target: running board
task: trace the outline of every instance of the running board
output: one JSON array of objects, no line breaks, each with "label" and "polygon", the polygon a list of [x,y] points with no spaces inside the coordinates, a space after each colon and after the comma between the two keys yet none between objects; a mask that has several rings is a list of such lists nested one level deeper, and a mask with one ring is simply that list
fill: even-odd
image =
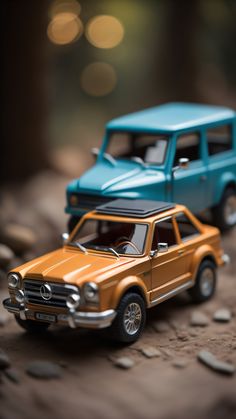
[{"label": "running board", "polygon": [[151,301],[150,306],[151,307],[160,303],[174,296],[187,289],[192,287],[194,285],[194,281],[192,280],[189,281],[166,293],[161,295],[155,299],[156,300]]}]

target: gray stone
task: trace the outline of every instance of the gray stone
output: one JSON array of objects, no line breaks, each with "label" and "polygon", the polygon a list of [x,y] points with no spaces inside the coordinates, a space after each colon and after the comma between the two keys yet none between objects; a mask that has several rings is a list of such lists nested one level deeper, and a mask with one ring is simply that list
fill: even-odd
[{"label": "gray stone", "polygon": [[150,358],[157,357],[161,356],[161,354],[160,350],[159,350],[154,347],[150,346],[146,346],[146,347],[141,348],[141,352],[145,357]]},{"label": "gray stone", "polygon": [[207,316],[203,313],[199,311],[194,311],[191,316],[190,323],[191,326],[198,327],[205,327],[209,324],[209,320]]},{"label": "gray stone", "polygon": [[59,365],[49,361],[37,360],[31,362],[27,365],[26,372],[30,375],[36,378],[43,379],[48,379],[61,378],[62,374],[62,371],[60,366]]},{"label": "gray stone", "polygon": [[34,246],[36,242],[36,236],[34,232],[29,228],[18,224],[9,223],[1,230],[0,235],[5,244],[12,248],[14,252],[19,253],[23,253],[27,251],[33,247],[31,246]]},{"label": "gray stone", "polygon": [[183,358],[178,358],[174,360],[172,364],[175,367],[181,369],[185,368],[187,365],[187,361]]},{"label": "gray stone", "polygon": [[6,377],[11,381],[17,384],[18,383],[20,382],[19,374],[17,370],[13,368],[7,368],[4,372]]},{"label": "gray stone", "polygon": [[10,360],[8,356],[4,351],[0,349],[0,370],[3,370],[10,367]]},{"label": "gray stone", "polygon": [[114,363],[115,365],[116,366],[123,369],[128,369],[132,368],[135,364],[134,362],[131,358],[127,357],[119,357],[121,358],[117,358]]},{"label": "gray stone", "polygon": [[231,363],[221,361],[216,358],[213,354],[206,350],[201,350],[198,354],[198,358],[200,362],[201,362],[210,368],[215,371],[223,374],[232,375],[235,373],[235,369],[234,365],[230,364]]},{"label": "gray stone", "polygon": [[169,325],[166,321],[163,321],[159,320],[161,321],[156,321],[153,325],[154,328],[156,332],[161,333],[168,332],[170,330],[170,326]]},{"label": "gray stone", "polygon": [[214,313],[213,320],[217,322],[222,322],[227,323],[225,322],[230,322],[232,316],[230,310],[223,308],[218,310]]},{"label": "gray stone", "polygon": [[14,253],[13,252],[9,247],[4,244],[0,244],[0,266],[2,267],[6,267],[14,257]]},{"label": "gray stone", "polygon": [[11,317],[10,315],[7,311],[3,312],[0,311],[0,327],[4,327],[9,321]]}]

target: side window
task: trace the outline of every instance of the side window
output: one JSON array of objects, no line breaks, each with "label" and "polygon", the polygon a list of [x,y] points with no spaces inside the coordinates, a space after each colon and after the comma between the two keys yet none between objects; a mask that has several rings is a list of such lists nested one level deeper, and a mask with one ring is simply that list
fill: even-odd
[{"label": "side window", "polygon": [[229,125],[224,125],[217,127],[208,129],[206,133],[207,137],[208,148],[208,152],[209,156],[217,155],[218,154],[232,149],[232,127]]},{"label": "side window", "polygon": [[185,241],[192,238],[195,235],[199,235],[199,231],[198,230],[191,221],[184,213],[181,213],[176,216],[176,219],[178,226],[180,234],[182,240]]},{"label": "side window", "polygon": [[181,135],[177,138],[176,151],[174,162],[174,166],[177,166],[180,158],[188,158],[190,162],[192,162],[201,159],[200,142],[200,134],[196,133],[189,133],[187,134]]},{"label": "side window", "polygon": [[152,250],[156,250],[157,248],[157,244],[160,243],[167,243],[169,247],[173,246],[177,244],[175,233],[173,225],[172,220],[173,219],[169,218],[156,223],[154,231],[153,239],[152,244]]}]

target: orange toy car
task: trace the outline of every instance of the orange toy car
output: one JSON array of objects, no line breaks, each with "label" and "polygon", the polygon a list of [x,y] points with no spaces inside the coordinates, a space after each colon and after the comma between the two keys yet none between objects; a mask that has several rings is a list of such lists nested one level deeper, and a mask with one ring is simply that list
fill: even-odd
[{"label": "orange toy car", "polygon": [[42,331],[52,324],[69,324],[70,327],[109,328],[114,338],[123,342],[133,342],[139,337],[145,325],[146,309],[151,307],[187,289],[194,301],[204,302],[214,295],[216,283],[216,273],[217,267],[227,262],[228,258],[222,251],[219,230],[201,223],[183,206],[164,202],[118,199],[101,206],[84,216],[67,239],[62,248],[26,263],[8,274],[10,298],[6,299],[3,304],[8,311],[15,314],[16,320],[22,327],[29,331]]}]

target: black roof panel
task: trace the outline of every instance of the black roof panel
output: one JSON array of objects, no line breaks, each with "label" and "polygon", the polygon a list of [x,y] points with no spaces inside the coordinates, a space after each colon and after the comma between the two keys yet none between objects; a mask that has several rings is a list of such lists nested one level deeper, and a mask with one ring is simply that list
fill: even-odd
[{"label": "black roof panel", "polygon": [[175,207],[176,204],[159,201],[144,200],[122,199],[117,199],[96,207],[96,211],[103,214],[116,215],[129,217],[146,218],[146,217],[166,211]]}]

